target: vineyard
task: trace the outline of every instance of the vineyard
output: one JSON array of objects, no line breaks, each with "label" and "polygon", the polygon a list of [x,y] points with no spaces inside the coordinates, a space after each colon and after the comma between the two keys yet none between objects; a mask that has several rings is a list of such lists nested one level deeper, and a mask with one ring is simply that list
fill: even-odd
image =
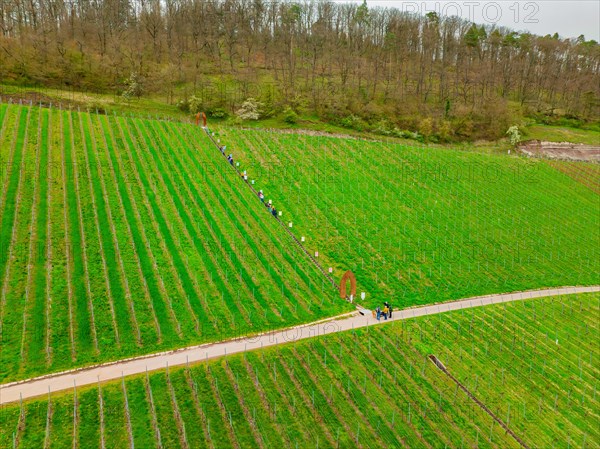
[{"label": "vineyard", "polygon": [[[426,448],[498,448],[521,447],[504,425],[529,448],[600,448],[600,398],[597,390],[600,373],[598,336],[600,317],[600,295],[596,293],[519,301],[412,319],[313,339],[183,367],[74,390],[66,394],[50,394],[46,398],[14,404],[0,410],[0,447],[109,447],[314,448],[387,447]],[[471,397],[427,357],[434,353]],[[473,396],[489,410],[489,414],[473,400]]]},{"label": "vineyard", "polygon": [[352,309],[336,297],[333,288],[247,188],[205,135],[190,125],[5,104],[0,106],[0,218],[0,381],[4,382],[37,374],[160,350],[217,340],[312,321]]},{"label": "vineyard", "polygon": [[307,238],[307,246],[319,254],[320,261],[338,273],[350,268],[357,276],[360,291],[368,292],[365,304],[372,306],[387,298],[400,307],[485,294],[523,290],[548,286],[597,284],[600,271],[600,203],[598,199],[598,168],[597,164],[536,160],[516,156],[480,154],[467,151],[401,146],[397,144],[319,136],[223,128],[216,131],[217,137],[228,146],[251,177],[264,186],[267,197],[285,206],[284,221],[291,224],[294,234]]},{"label": "vineyard", "polygon": [[558,170],[586,186],[600,196],[600,165],[591,163],[561,162],[551,161],[547,161],[548,164]]}]

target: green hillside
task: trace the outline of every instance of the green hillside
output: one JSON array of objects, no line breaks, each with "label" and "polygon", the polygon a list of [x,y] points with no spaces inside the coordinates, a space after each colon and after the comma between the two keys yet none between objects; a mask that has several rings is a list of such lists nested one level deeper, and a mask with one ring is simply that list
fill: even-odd
[{"label": "green hillside", "polygon": [[318,252],[322,264],[333,267],[336,274],[350,268],[356,273],[360,291],[366,291],[369,306],[386,298],[401,307],[484,294],[563,285],[598,284],[600,280],[600,202],[598,194],[599,164],[547,162],[510,155],[492,155],[438,148],[412,147],[363,140],[223,128],[216,134],[241,162],[241,167],[264,188],[267,197],[283,207],[285,220],[293,222],[294,234],[306,237],[307,246]]},{"label": "green hillside", "polygon": [[0,157],[2,169],[0,183],[0,323],[1,327],[0,382],[51,371],[224,338],[307,322],[352,309],[337,298],[333,288],[299,250],[201,131],[186,125],[0,104]]},{"label": "green hillside", "polygon": [[427,357],[434,353],[457,380],[530,448],[599,448],[600,399],[597,393],[600,321],[599,294],[588,294],[513,302],[419,318],[332,335],[180,368],[131,378],[63,394],[0,409],[0,447],[41,447],[153,447],[368,448],[468,448],[518,448],[519,444]]},{"label": "green hillside", "polygon": [[[55,370],[220,339],[310,321],[353,309],[335,297],[336,293],[225,160],[201,128],[186,124],[7,105],[0,105],[1,210],[0,237],[0,317],[2,345],[0,379],[6,381]],[[599,165],[540,161],[449,150],[409,147],[361,140],[223,129],[216,135],[256,183],[283,213],[281,220],[314,253],[325,268],[332,267],[335,280],[347,269],[354,270],[369,307],[386,298],[399,307],[491,293],[564,285],[600,283],[600,203],[597,198]]]}]

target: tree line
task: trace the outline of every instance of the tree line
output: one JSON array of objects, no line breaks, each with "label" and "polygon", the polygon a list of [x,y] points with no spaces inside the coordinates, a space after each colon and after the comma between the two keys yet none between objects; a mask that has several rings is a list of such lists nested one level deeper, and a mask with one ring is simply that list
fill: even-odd
[{"label": "tree line", "polygon": [[595,120],[600,116],[600,45],[594,41],[519,33],[502,27],[477,25],[456,17],[441,17],[433,11],[422,17],[395,9],[317,1],[299,3],[256,0],[13,0],[0,2],[0,79],[4,82],[65,86],[98,92],[159,93],[172,103],[195,94],[204,109],[221,115],[233,113],[248,96],[261,101],[263,115],[277,114],[286,108],[356,128],[379,128],[383,133],[404,128],[444,138],[500,136],[520,114],[560,114],[583,120]]}]

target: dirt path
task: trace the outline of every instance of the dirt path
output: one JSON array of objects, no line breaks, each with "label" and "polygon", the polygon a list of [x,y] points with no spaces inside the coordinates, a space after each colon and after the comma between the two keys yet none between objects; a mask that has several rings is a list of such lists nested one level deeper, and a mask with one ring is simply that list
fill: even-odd
[{"label": "dirt path", "polygon": [[401,310],[393,312],[393,319],[377,322],[368,310],[364,315],[356,312],[305,325],[287,329],[268,332],[257,336],[241,338],[186,348],[178,350],[138,357],[39,377],[7,384],[0,386],[0,405],[17,401],[21,398],[26,399],[54,392],[72,389],[74,385],[83,386],[120,378],[126,376],[162,369],[166,367],[198,362],[231,354],[295,341],[322,335],[345,331],[366,326],[427,315],[432,315],[460,309],[478,307],[492,304],[544,297],[579,293],[600,292],[600,286],[566,287],[477,297],[433,305]]}]

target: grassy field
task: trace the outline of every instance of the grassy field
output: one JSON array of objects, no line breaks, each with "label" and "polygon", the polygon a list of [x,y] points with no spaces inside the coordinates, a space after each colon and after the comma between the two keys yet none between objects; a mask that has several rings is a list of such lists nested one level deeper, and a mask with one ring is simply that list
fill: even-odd
[{"label": "grassy field", "polygon": [[586,294],[515,302],[419,318],[328,336],[170,370],[131,378],[5,407],[0,412],[0,447],[73,447],[150,447],[371,448],[441,448],[452,447],[505,448],[521,446],[427,357],[434,353],[460,382],[497,417],[531,448],[600,448],[600,399],[597,390],[600,373],[599,350],[600,294]]},{"label": "grassy field", "polygon": [[0,323],[1,329],[0,382],[86,364],[114,359],[306,322],[347,311],[352,307],[336,298],[334,287],[325,283],[322,274],[311,264],[204,135],[190,125],[0,104],[0,156],[2,167],[0,182]]},{"label": "grassy field", "polygon": [[305,237],[307,247],[318,253],[321,262],[339,277],[347,268],[355,271],[360,289],[368,294],[366,304],[373,305],[387,298],[400,307],[484,294],[553,286],[598,283],[600,270],[600,202],[592,180],[598,172],[595,164],[583,164],[575,170],[573,164],[556,162],[550,165],[542,161],[507,155],[487,155],[447,149],[412,147],[359,140],[219,128],[216,133],[249,174],[283,212],[283,220],[292,223],[294,234]]},{"label": "grassy field", "polygon": [[554,142],[569,142],[600,146],[600,132],[589,129],[582,129],[569,127],[553,126],[538,124],[537,124],[526,127],[525,132],[526,134],[524,138],[529,139],[535,139]]},{"label": "grassy field", "polygon": [[[0,104],[0,382],[121,358],[298,324],[352,310],[270,214],[200,128],[184,123]],[[408,447],[518,447],[518,443],[426,357],[434,353],[457,379],[531,447],[600,448],[598,381],[600,294],[591,294],[520,302],[417,319],[322,338],[60,394],[0,409],[0,447]],[[250,182],[282,211],[281,221],[337,280],[349,268],[358,278],[358,292],[367,292],[366,307],[388,300],[397,308],[485,294],[554,286],[600,284],[600,170],[597,164],[534,160],[516,156],[353,139],[216,127],[215,136],[248,174]]]},{"label": "grassy field", "polygon": [[[6,381],[80,365],[109,360],[310,321],[351,309],[336,298],[335,292],[269,214],[199,128],[188,124],[5,105],[0,105],[1,217],[0,226],[0,318],[2,345],[0,380]],[[283,213],[282,219],[328,269],[337,280],[347,268],[355,272],[369,307],[385,299],[400,307],[497,292],[564,285],[600,283],[600,213],[595,164],[578,165],[450,150],[417,148],[352,139],[220,129],[217,136],[256,183]]]},{"label": "grassy field", "polygon": [[191,120],[190,114],[185,113],[173,105],[166,102],[164,97],[154,96],[146,96],[128,100],[119,95],[107,94],[46,87],[29,87],[0,84],[0,97],[5,104],[9,100],[14,103],[21,101],[25,104],[29,104],[30,100],[35,105],[41,102],[47,105],[51,102],[57,108],[59,104],[79,107],[83,110],[89,110],[101,109],[111,114],[116,113],[123,115],[136,115],[142,117],[152,116],[167,117],[179,120],[180,119]]}]

